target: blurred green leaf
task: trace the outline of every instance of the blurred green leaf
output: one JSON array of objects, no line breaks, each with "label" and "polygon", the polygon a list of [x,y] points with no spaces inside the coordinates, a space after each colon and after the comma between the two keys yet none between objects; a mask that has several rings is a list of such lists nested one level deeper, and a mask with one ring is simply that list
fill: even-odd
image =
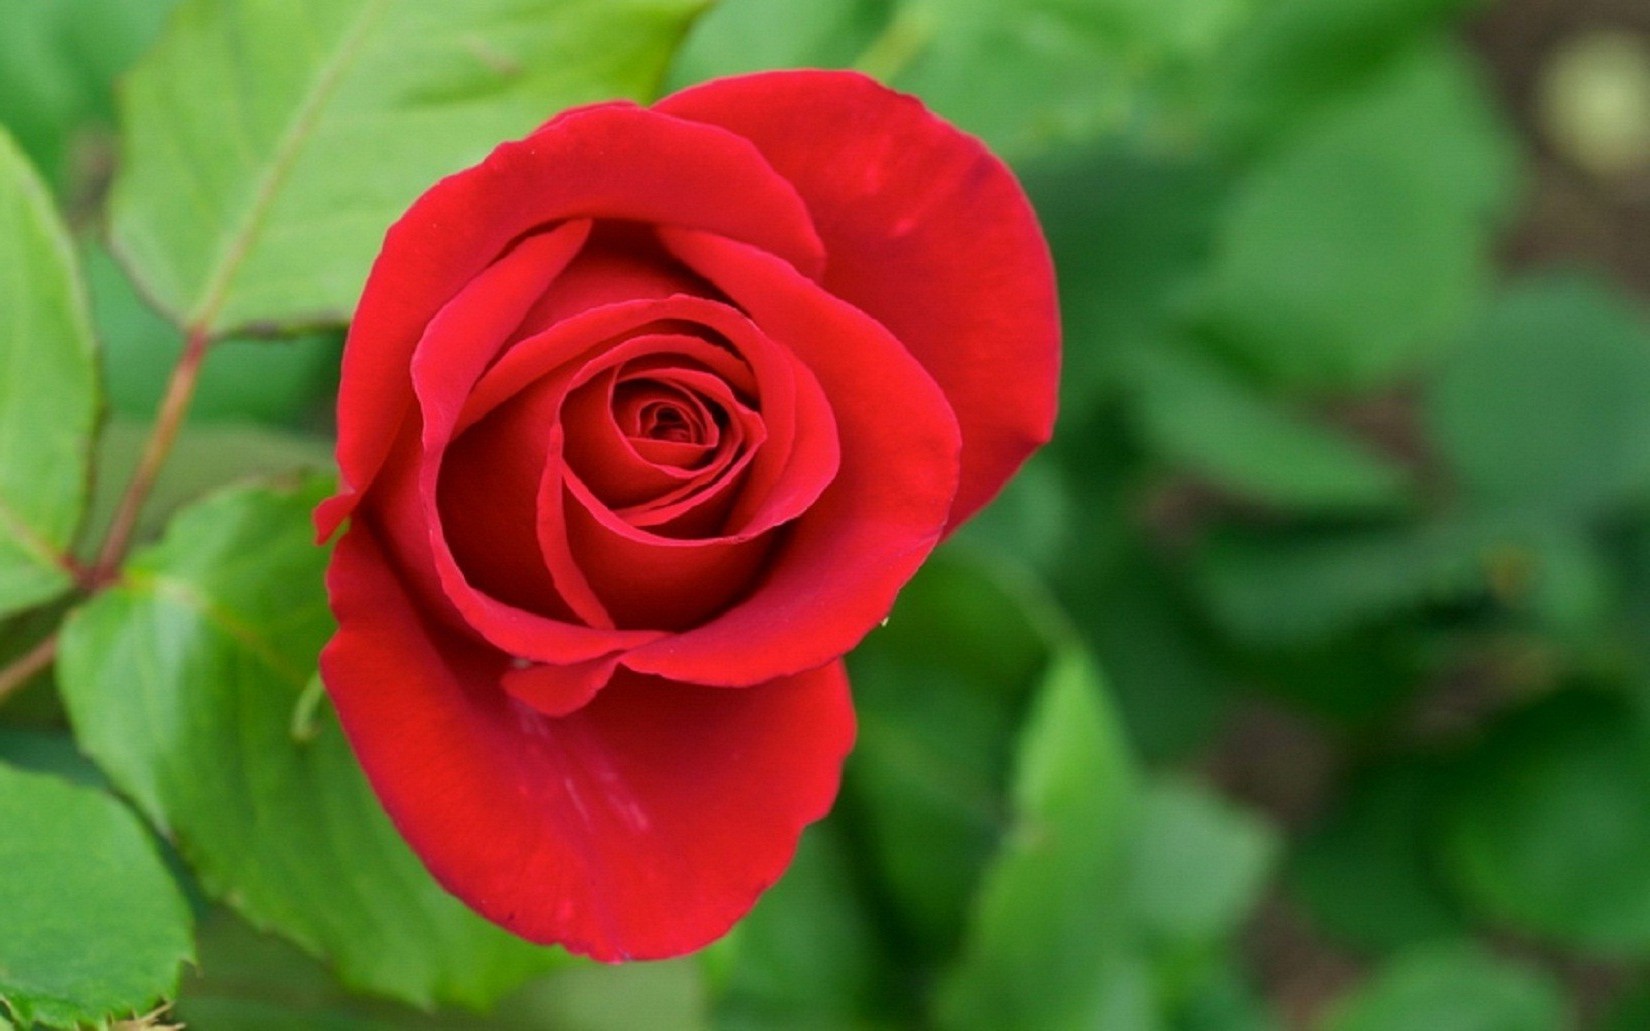
[{"label": "blurred green leaf", "polygon": [[45,188],[6,133],[0,129],[0,271],[0,381],[0,616],[51,600],[73,584],[64,560],[86,502],[89,455],[98,403],[95,346],[72,246]]},{"label": "blurred green leaf", "polygon": [[[333,468],[331,440],[254,426],[226,424],[187,425],[178,433],[169,457],[148,496],[137,530],[138,540],[156,536],[174,511],[214,489],[248,479],[298,472],[321,472]],[[104,534],[152,430],[152,425],[117,416],[106,423],[98,440],[95,477],[82,540],[96,543]]]},{"label": "blurred green leaf", "polygon": [[917,94],[943,116],[986,140],[998,153],[1016,161],[1120,127],[1151,103],[1172,77],[1214,53],[1245,18],[1252,0],[823,0],[801,6],[776,0],[722,0],[690,37],[672,80],[683,83],[724,74],[790,66],[857,67],[901,90]]},{"label": "blurred green leaf", "polygon": [[850,68],[886,25],[892,11],[892,0],[816,0],[802,5],[790,0],[718,0],[694,23],[671,65],[668,80],[671,90],[716,77],[764,70],[797,67]]},{"label": "blurred green leaf", "polygon": [[1411,486],[1403,469],[1374,451],[1267,399],[1215,363],[1186,351],[1161,348],[1137,353],[1131,364],[1134,414],[1149,445],[1161,455],[1246,498],[1295,510],[1323,512],[1391,509],[1410,498]]},{"label": "blurred green leaf", "polygon": [[9,128],[51,184],[68,186],[78,156],[75,151],[89,125],[109,129],[113,122],[113,83],[116,75],[125,70],[157,35],[173,0],[8,0],[0,5],[0,124]]},{"label": "blurred green leaf", "polygon": [[440,177],[480,158],[499,140],[524,134],[562,108],[586,101],[646,95],[657,86],[674,45],[705,0],[483,0],[459,5],[370,0],[262,4],[244,0],[185,0],[163,39],[126,80],[122,108],[123,162],[113,190],[111,234],[115,247],[150,296],[179,323],[224,331],[255,324],[296,325],[345,321],[385,229],[417,194]]},{"label": "blurred green leaf", "polygon": [[1214,230],[1229,183],[1220,170],[1194,157],[1158,155],[1117,145],[1074,153],[1058,152],[1023,169],[1023,179],[1049,238],[1059,281],[1064,332],[1064,366],[1062,370],[1062,424],[1068,428],[1118,385],[1119,358],[1132,350],[1155,348],[1183,317],[1196,280],[1208,262]]},{"label": "blurred green leaf", "polygon": [[1529,280],[1505,294],[1466,335],[1434,382],[1428,396],[1428,425],[1441,451],[1459,477],[1468,501],[1479,506],[1589,516],[1612,504],[1650,499],[1650,324],[1618,294],[1590,278],[1553,276]]},{"label": "blurred green leaf", "polygon": [[1637,957],[1650,956],[1650,791],[1650,731],[1640,714],[1620,700],[1570,690],[1507,718],[1478,750],[1459,778],[1445,838],[1447,871],[1466,899],[1487,919],[1572,947],[1598,953]]},{"label": "blurred green leaf", "polygon": [[159,998],[175,994],[180,965],[193,957],[189,911],[140,821],[108,795],[40,774],[28,773],[0,764],[0,903],[6,930],[0,937],[0,1002],[25,1027],[34,1022],[65,1028],[146,1012]]},{"label": "blurred green leaf", "polygon": [[1394,63],[1359,91],[1304,123],[1256,163],[1227,210],[1211,275],[1204,323],[1242,358],[1276,382],[1294,387],[1365,388],[1386,383],[1431,357],[1478,305],[1489,281],[1492,233],[1513,189],[1513,146],[1465,58],[1452,46],[1428,42]]},{"label": "blurred green leaf", "polygon": [[1291,863],[1289,884],[1318,926],[1344,942],[1381,953],[1463,933],[1463,921],[1436,865],[1443,804],[1449,789],[1448,769],[1416,762],[1378,766],[1359,775],[1322,821],[1301,840]]},{"label": "blurred green leaf", "polygon": [[1257,815],[1235,807],[1194,782],[1164,778],[1150,783],[1141,794],[1139,820],[1130,850],[1125,892],[1137,929],[1148,943],[1164,949],[1207,948],[1234,932],[1257,904],[1280,847],[1275,831]]},{"label": "blurred green leaf", "polygon": [[[239,420],[289,424],[324,399],[337,374],[339,342],[335,334],[320,334],[284,341],[278,346],[255,340],[226,340],[215,343],[200,372],[188,416],[190,423]],[[103,372],[109,405],[118,415],[150,419],[157,409],[184,342],[181,332],[139,297],[130,280],[100,243],[89,243],[82,249],[95,322],[103,345]]]},{"label": "blurred green leaf", "polygon": [[877,1005],[878,981],[886,974],[887,958],[881,955],[873,924],[855,882],[850,857],[836,819],[809,828],[790,868],[718,948],[717,963],[728,971],[715,994],[716,1027],[723,1029],[741,1028],[846,1027],[868,1017]]},{"label": "blurred green leaf", "polygon": [[1421,37],[1431,34],[1480,0],[1315,0],[1276,0],[1256,5],[1256,14],[1240,28],[1225,51],[1208,66],[1208,77],[1216,127],[1222,135],[1248,147],[1310,116],[1311,111],[1364,86]]},{"label": "blurred green leaf", "polygon": [[[1075,537],[1080,546],[1068,560],[1065,574],[1058,582],[1061,596],[1099,660],[1105,665],[1112,696],[1136,753],[1151,761],[1180,757],[1202,743],[1215,731],[1236,681],[1214,650],[1210,634],[1160,555],[1132,539],[1115,555],[1104,555],[1092,535]],[[1124,528],[1137,539],[1142,530],[1133,525]]]},{"label": "blurred green leaf", "polygon": [[314,480],[295,490],[247,488],[222,493],[180,514],[163,541],[135,557],[118,585],[77,610],[63,629],[59,679],[81,744],[120,788],[176,841],[209,893],[334,963],[346,984],[423,1005],[439,999],[481,1006],[556,960],[558,953],[529,946],[480,919],[435,884],[394,830],[364,780],[329,708],[316,717],[313,737],[297,741],[292,730],[294,709],[313,680],[317,653],[333,628],[322,583],[327,553],[314,545],[309,514],[327,486]]},{"label": "blurred green leaf", "polygon": [[1139,1009],[1128,997],[1138,991],[1138,972],[1131,972],[1128,913],[1118,888],[1128,862],[1129,832],[1137,806],[1134,771],[1098,675],[1083,653],[1070,649],[1057,657],[1025,725],[1014,783],[1014,823],[986,876],[960,963],[942,986],[938,1012],[942,1026],[958,1028],[1140,1026],[1116,1021],[1117,1008]]},{"label": "blurred green leaf", "polygon": [[866,842],[892,891],[891,905],[913,935],[926,959],[946,954],[961,935],[970,899],[1007,819],[1008,772],[1018,720],[1047,660],[1047,645],[1022,596],[954,549],[930,562],[904,590],[886,626],[872,633],[850,657],[859,723],[858,741],[846,767],[846,800],[862,818]]},{"label": "blurred green leaf", "polygon": [[1427,1031],[1560,1031],[1571,1026],[1558,985],[1548,977],[1521,965],[1498,959],[1474,945],[1450,943],[1417,948],[1400,955],[1342,1003],[1323,1025],[1324,1031],[1392,1031],[1423,1028]]},{"label": "blurred green leaf", "polygon": [[1459,600],[1485,592],[1485,558],[1502,538],[1489,526],[1468,520],[1416,526],[1405,525],[1320,533],[1258,534],[1230,533],[1213,542],[1200,557],[1199,576],[1207,600],[1218,622],[1237,639],[1253,646],[1297,648],[1343,634],[1431,600]]},{"label": "blurred green leaf", "polygon": [[175,1010],[178,1021],[210,1031],[288,1031],[297,1027],[327,1031],[587,1031],[701,1031],[708,1027],[698,965],[692,959],[607,966],[577,961],[510,994],[488,1014],[448,1010],[426,1012],[349,993],[309,957],[284,941],[259,933],[224,910],[213,910],[200,924],[198,969],[186,977]]}]

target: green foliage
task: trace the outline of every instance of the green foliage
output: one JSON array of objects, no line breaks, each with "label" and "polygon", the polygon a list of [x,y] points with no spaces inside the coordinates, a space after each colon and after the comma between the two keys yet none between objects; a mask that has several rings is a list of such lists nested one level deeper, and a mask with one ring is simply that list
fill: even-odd
[{"label": "green foliage", "polygon": [[1641,787],[1650,776],[1650,733],[1639,716],[1617,700],[1569,692],[1506,719],[1473,758],[1459,785],[1447,837],[1448,870],[1466,897],[1493,921],[1588,952],[1637,957],[1650,956],[1650,796]]},{"label": "green foliage", "polygon": [[1482,300],[1491,272],[1486,244],[1509,195],[1513,168],[1509,146],[1472,71],[1453,48],[1426,42],[1390,62],[1365,86],[1328,106],[1273,142],[1249,171],[1224,214],[1211,273],[1205,318],[1211,330],[1252,366],[1283,384],[1323,388],[1365,388],[1383,383],[1425,361]]},{"label": "green foliage", "polygon": [[942,994],[941,1023],[947,1027],[1092,1026],[1138,1011],[1140,1003],[1127,985],[1135,979],[1126,949],[1127,919],[1114,890],[1127,866],[1126,829],[1135,816],[1134,771],[1095,670],[1083,655],[1069,652],[1056,658],[1028,716],[1013,783],[1013,821],[1005,835],[1003,850],[986,873],[976,914],[959,964]]},{"label": "green foliage", "polygon": [[1474,505],[1515,509],[1539,517],[1593,517],[1616,506],[1650,499],[1650,332],[1650,324],[1618,294],[1592,278],[1572,275],[1537,278],[1514,286],[1467,333],[1430,388],[1427,412],[1432,436],[1457,475],[1463,494]]},{"label": "green foliage", "polygon": [[1355,946],[1382,952],[1453,936],[1465,931],[1466,922],[1442,878],[1435,852],[1452,770],[1433,764],[1412,763],[1381,766],[1364,772],[1350,787],[1340,804],[1302,840],[1291,870],[1291,886],[1319,926]]},{"label": "green foliage", "polygon": [[189,911],[141,823],[118,802],[99,792],[0,763],[0,911],[5,914],[6,932],[0,936],[0,1005],[25,1027],[34,1022],[62,1029],[100,1020],[107,1014],[139,1014],[176,989],[180,964],[192,958]]},{"label": "green foliage", "polygon": [[522,135],[562,108],[585,101],[648,94],[660,79],[671,47],[703,0],[523,3],[487,0],[459,5],[428,5],[399,0],[318,0],[272,5],[240,0],[185,0],[161,41],[128,78],[121,108],[123,160],[111,204],[113,245],[151,298],[178,323],[217,331],[344,323],[387,225],[434,179],[480,159],[497,141]]},{"label": "green foliage", "polygon": [[93,425],[98,403],[94,344],[74,253],[45,188],[7,134],[0,129],[0,270],[0,387],[0,617],[47,601],[67,590],[72,581],[63,561],[84,508]]},{"label": "green foliage", "polygon": [[174,0],[10,0],[0,4],[0,124],[8,127],[51,184],[72,190],[83,185],[76,180],[94,172],[100,137],[113,127],[113,79],[130,65],[157,36]]},{"label": "green foliage", "polygon": [[554,961],[555,954],[525,945],[475,916],[437,886],[397,835],[371,794],[328,708],[302,716],[320,647],[333,630],[321,584],[327,553],[314,546],[307,516],[326,486],[311,480],[298,489],[247,488],[220,494],[178,516],[165,540],[134,558],[119,585],[78,610],[65,626],[59,675],[78,738],[115,784],[176,841],[211,894],[329,960],[350,985],[424,1005],[438,999],[482,1005]]},{"label": "green foliage", "polygon": [[1399,956],[1350,999],[1346,999],[1324,1026],[1324,1031],[1392,1031],[1399,1028],[1425,1028],[1429,1031],[1557,1031],[1570,1026],[1557,985],[1550,979],[1520,965],[1502,961],[1473,946],[1451,943],[1416,948]]}]

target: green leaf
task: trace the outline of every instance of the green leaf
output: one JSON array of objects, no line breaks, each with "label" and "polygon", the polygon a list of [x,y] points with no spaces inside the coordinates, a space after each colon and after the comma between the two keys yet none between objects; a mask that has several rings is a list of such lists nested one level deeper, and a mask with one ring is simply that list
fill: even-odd
[{"label": "green leaf", "polygon": [[481,1006],[553,961],[559,953],[531,947],[480,919],[437,886],[393,829],[364,780],[329,708],[299,740],[292,730],[296,710],[313,679],[317,653],[333,630],[322,582],[327,553],[314,545],[309,513],[327,487],[313,480],[299,489],[245,488],[222,493],[180,514],[161,543],[138,554],[116,586],[79,609],[63,628],[59,679],[81,744],[120,789],[175,840],[209,893],[331,962],[348,985],[424,1005],[439,999]]},{"label": "green leaf", "polygon": [[992,854],[1006,818],[1008,773],[1017,720],[1047,660],[1047,648],[1021,599],[997,577],[953,551],[930,562],[904,590],[885,627],[873,632],[850,657],[859,727],[857,744],[846,769],[845,801],[862,813],[865,839],[894,896],[890,904],[929,959],[949,952],[960,935],[979,875]]},{"label": "green leaf", "polygon": [[1119,357],[1159,346],[1183,317],[1194,283],[1207,266],[1216,222],[1229,179],[1206,161],[1144,153],[1114,145],[1074,154],[1058,153],[1022,169],[1022,176],[1047,233],[1058,277],[1066,348],[1061,389],[1063,424],[1068,427],[1114,390],[1120,376]]},{"label": "green leaf", "polygon": [[199,928],[199,963],[186,977],[174,1011],[179,1022],[211,1031],[427,1031],[614,1031],[703,1031],[708,1026],[700,966],[693,959],[616,965],[574,962],[511,993],[489,1014],[447,1009],[425,1012],[348,992],[312,959],[282,940],[257,932],[224,910],[211,910]]},{"label": "green leaf", "polygon": [[96,165],[86,146],[87,132],[113,127],[113,80],[132,63],[157,35],[173,0],[14,0],[0,4],[0,124],[7,127],[52,185],[74,187],[75,174],[92,171],[78,165]]},{"label": "green leaf", "polygon": [[6,930],[0,937],[0,1001],[25,1028],[33,1022],[65,1028],[145,1012],[159,999],[176,993],[180,965],[193,957],[189,910],[140,821],[108,795],[40,774],[28,773],[0,764],[0,903]]},{"label": "green leaf", "polygon": [[1498,959],[1472,944],[1444,944],[1412,949],[1382,969],[1373,979],[1340,1004],[1323,1026],[1324,1031],[1389,1031],[1424,1028],[1428,1031],[1558,1031],[1572,1026],[1559,988],[1549,977],[1521,965]]},{"label": "green leaf", "polygon": [[718,0],[692,27],[672,63],[668,80],[673,89],[720,76],[791,67],[849,68],[875,38],[889,18],[889,0],[820,0],[800,5],[791,0]]},{"label": "green leaf", "polygon": [[837,821],[831,819],[806,831],[791,867],[717,948],[714,965],[726,970],[714,1002],[717,1028],[783,1028],[804,1014],[818,1026],[853,1026],[855,1019],[868,1016],[878,1001],[879,980],[888,960],[880,951],[868,911],[856,885],[849,852]]},{"label": "green leaf", "polygon": [[[136,533],[139,540],[156,536],[176,510],[214,489],[240,481],[296,472],[321,472],[333,468],[332,442],[323,438],[240,424],[185,425],[176,437],[172,451],[149,493]],[[96,471],[83,540],[97,542],[110,522],[152,430],[151,424],[117,416],[106,423],[98,439]]]},{"label": "green leaf", "polygon": [[1447,828],[1445,855],[1447,871],[1468,902],[1486,918],[1572,947],[1596,953],[1642,958],[1650,955],[1650,794],[1642,788],[1650,779],[1650,731],[1641,715],[1621,701],[1569,690],[1506,720],[1477,752],[1462,776]]},{"label": "green leaf", "polygon": [[1473,504],[1592,516],[1613,505],[1650,498],[1650,341],[1650,326],[1624,297],[1595,280],[1578,276],[1551,276],[1528,280],[1508,292],[1466,335],[1431,387],[1425,408],[1431,433]]},{"label": "green leaf", "polygon": [[1024,731],[1014,783],[1014,823],[986,877],[960,963],[942,986],[938,1007],[942,1026],[959,1028],[1141,1026],[1098,1020],[1110,1007],[1125,1006],[1130,965],[1128,915],[1117,891],[1128,862],[1129,834],[1137,803],[1132,765],[1097,673],[1083,653],[1070,649],[1059,656],[1041,688]]},{"label": "green leaf", "polygon": [[1349,632],[1433,600],[1458,601],[1485,592],[1486,559],[1504,539],[1493,528],[1477,522],[1453,521],[1417,526],[1400,525],[1321,534],[1230,535],[1216,541],[1200,559],[1200,580],[1215,618],[1239,641],[1261,647],[1298,647]]},{"label": "green leaf", "polygon": [[1447,769],[1415,763],[1379,767],[1360,776],[1320,824],[1310,830],[1301,842],[1290,868],[1290,887],[1318,926],[1356,947],[1382,952],[1462,933],[1464,923],[1436,865],[1442,808],[1449,786]]},{"label": "green leaf", "polygon": [[255,323],[282,326],[346,321],[385,229],[415,196],[440,177],[478,160],[498,141],[522,135],[566,106],[621,96],[644,96],[656,88],[672,48],[705,0],[484,0],[435,5],[404,0],[319,0],[274,4],[242,0],[185,0],[163,39],[126,81],[122,104],[123,164],[113,189],[111,231],[114,245],[150,297],[180,323],[222,332]]},{"label": "green leaf", "polygon": [[1185,351],[1157,348],[1138,352],[1133,363],[1134,415],[1143,435],[1157,452],[1227,489],[1256,501],[1313,513],[1391,508],[1405,503],[1411,491],[1405,471],[1376,452],[1267,399],[1212,362]]},{"label": "green leaf", "polygon": [[1270,875],[1280,845],[1275,830],[1256,814],[1239,809],[1194,782],[1165,778],[1151,783],[1142,792],[1138,824],[1130,847],[1125,892],[1137,929],[1148,943],[1173,949],[1211,947],[1236,931],[1256,905]]},{"label": "green leaf", "polygon": [[1420,38],[1434,33],[1480,0],[1338,0],[1333,4],[1316,0],[1276,0],[1256,6],[1256,14],[1240,28],[1219,60],[1209,65],[1207,76],[1216,130],[1240,144],[1249,144],[1301,120],[1311,110],[1366,85]]},{"label": "green leaf", "polygon": [[938,112],[984,139],[1007,158],[1022,159],[1061,144],[1093,138],[1119,128],[1150,105],[1176,73],[1209,59],[1242,23],[1249,5],[1243,0],[910,0],[898,7],[881,50],[869,51],[860,65],[873,72],[892,71],[891,84],[924,97]]},{"label": "green leaf", "polygon": [[10,138],[0,130],[0,616],[51,600],[73,584],[64,560],[85,504],[89,455],[97,408],[95,347],[72,247],[47,191]]},{"label": "green leaf", "polygon": [[789,66],[857,67],[903,91],[916,93],[943,116],[982,138],[1004,157],[1022,159],[1120,127],[1174,75],[1210,56],[1241,22],[1249,0],[899,0],[819,0],[802,5],[776,0],[722,0],[690,36],[672,80],[683,83],[718,75]]},{"label": "green leaf", "polygon": [[[188,414],[189,423],[233,421],[290,424],[332,402],[331,389],[337,382],[340,343],[337,333],[306,335],[274,346],[264,340],[223,340],[215,343],[199,374]],[[108,404],[116,414],[149,420],[157,410],[184,343],[183,334],[139,296],[129,278],[101,244],[88,242],[83,250],[94,320],[103,344],[103,368]]]},{"label": "green leaf", "polygon": [[1299,387],[1360,389],[1383,384],[1429,358],[1480,302],[1492,270],[1490,248],[1498,214],[1509,198],[1514,167],[1510,141],[1467,60],[1451,46],[1428,43],[1396,62],[1362,90],[1330,108],[1283,141],[1252,169],[1227,211],[1210,284],[1204,323],[1245,360],[1278,383]]}]

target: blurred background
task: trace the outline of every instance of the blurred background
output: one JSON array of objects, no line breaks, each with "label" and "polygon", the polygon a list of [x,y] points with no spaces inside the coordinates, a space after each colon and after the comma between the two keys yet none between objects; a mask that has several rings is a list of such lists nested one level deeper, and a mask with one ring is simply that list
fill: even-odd
[{"label": "blurred background", "polygon": [[[1650,1028],[1650,223],[1650,1],[1637,0],[958,0],[723,0],[699,20],[676,57],[666,87],[764,66],[857,66],[921,97],[1011,160],[1045,221],[1061,279],[1067,346],[1060,432],[995,506],[946,546],[852,660],[863,728],[837,811],[807,836],[796,867],[727,941],[690,960],[617,969],[571,967],[511,998],[485,1027],[890,1027],[965,1022],[975,982],[1008,972],[1031,998],[1082,983],[1099,1029],[1493,1031]],[[141,301],[99,243],[101,199],[114,158],[111,81],[154,41],[172,4],[151,0],[0,0],[0,117],[50,180],[84,244],[112,402],[103,448],[104,494],[131,465],[180,342]],[[234,343],[214,353],[156,512],[225,480],[326,455],[338,335]],[[477,1015],[423,1015],[349,997],[297,951],[213,911],[178,1012],[193,1027],[480,1027]],[[0,756],[95,777],[74,755],[48,683],[0,710]],[[1101,712],[1061,685],[1074,679],[1097,689]],[[1054,1026],[1008,1013],[995,1026]]]}]

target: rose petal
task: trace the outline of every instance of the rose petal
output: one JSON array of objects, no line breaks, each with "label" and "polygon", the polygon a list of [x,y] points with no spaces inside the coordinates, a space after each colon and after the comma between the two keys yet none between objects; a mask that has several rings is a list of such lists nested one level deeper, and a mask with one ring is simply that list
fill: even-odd
[{"label": "rose petal", "polygon": [[417,200],[391,229],[369,276],[351,328],[339,396],[340,495],[317,508],[316,523],[325,538],[348,516],[381,467],[411,400],[410,368],[413,350],[434,314],[525,231],[568,218],[600,218],[704,227],[747,241],[784,257],[807,275],[817,275],[825,258],[806,209],[792,187],[771,168],[751,144],[732,133],[624,104],[604,104],[563,114],[525,140],[503,144],[478,166],[442,180]]},{"label": "rose petal", "polygon": [[990,500],[1030,453],[1049,438],[1054,421],[1059,363],[1059,320],[1051,260],[1033,211],[1011,172],[980,143],[928,112],[918,100],[889,90],[857,72],[803,70],[771,72],[714,80],[663,99],[656,110],[728,129],[752,141],[805,198],[829,257],[823,287],[875,317],[917,356],[949,398],[963,434],[962,475],[948,531]]},{"label": "rose petal", "polygon": [[814,373],[833,406],[841,442],[841,466],[831,484],[789,530],[768,565],[761,585],[748,598],[703,625],[635,647],[620,660],[628,669],[695,683],[746,685],[810,668],[847,652],[890,611],[896,594],[937,542],[951,508],[957,484],[958,427],[942,392],[915,359],[874,320],[826,292],[773,257],[727,239],[691,231],[664,230],[663,239],[684,260],[749,311],[752,320]]},{"label": "rose petal", "polygon": [[328,583],[341,628],[321,656],[322,674],[345,732],[392,820],[438,881],[480,912],[525,938],[556,943],[602,960],[657,958],[692,951],[724,933],[787,866],[803,827],[825,814],[837,790],[842,761],[853,740],[853,714],[840,663],[750,690],[725,691],[619,675],[592,703],[559,720],[541,715],[498,690],[489,655],[421,620],[369,533],[356,524],[339,540]]}]

